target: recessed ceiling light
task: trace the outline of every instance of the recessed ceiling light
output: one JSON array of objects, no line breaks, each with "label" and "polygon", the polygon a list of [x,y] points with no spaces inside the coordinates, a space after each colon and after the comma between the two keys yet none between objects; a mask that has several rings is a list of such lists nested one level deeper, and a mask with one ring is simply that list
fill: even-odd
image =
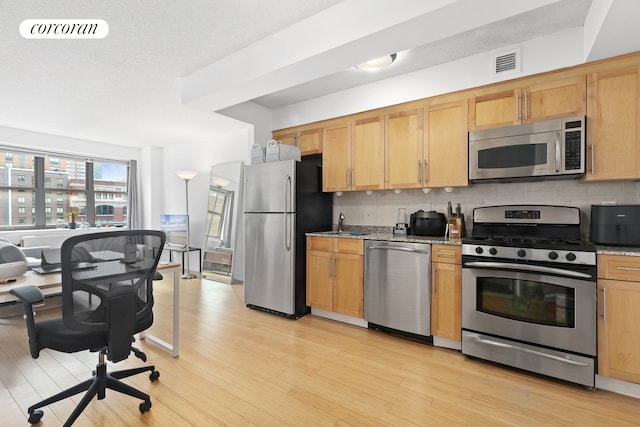
[{"label": "recessed ceiling light", "polygon": [[394,54],[388,55],[378,58],[359,64],[355,65],[355,68],[362,71],[377,71],[385,68],[392,64],[395,60],[397,55],[395,52]]}]

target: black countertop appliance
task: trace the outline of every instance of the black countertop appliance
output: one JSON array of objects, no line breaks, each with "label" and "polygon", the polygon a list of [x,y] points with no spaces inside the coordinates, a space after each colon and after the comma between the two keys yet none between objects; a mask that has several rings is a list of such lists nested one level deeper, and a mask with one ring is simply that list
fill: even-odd
[{"label": "black countertop appliance", "polygon": [[414,235],[425,236],[438,236],[440,237],[445,235],[446,222],[446,218],[444,214],[433,211],[424,212],[422,209],[410,215],[410,233]]},{"label": "black countertop appliance", "polygon": [[590,235],[589,240],[594,244],[618,246],[640,246],[640,205],[591,205]]}]

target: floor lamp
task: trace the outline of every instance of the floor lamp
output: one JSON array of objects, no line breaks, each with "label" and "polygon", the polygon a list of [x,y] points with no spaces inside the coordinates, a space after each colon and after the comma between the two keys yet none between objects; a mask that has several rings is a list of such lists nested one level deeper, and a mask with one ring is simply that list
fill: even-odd
[{"label": "floor lamp", "polygon": [[195,171],[176,171],[177,176],[185,181],[186,195],[186,203],[187,225],[187,232],[186,255],[186,267],[185,272],[182,276],[183,279],[191,279],[197,277],[190,272],[190,265],[189,261],[190,257],[190,220],[189,216],[188,193],[188,182],[198,173]]}]

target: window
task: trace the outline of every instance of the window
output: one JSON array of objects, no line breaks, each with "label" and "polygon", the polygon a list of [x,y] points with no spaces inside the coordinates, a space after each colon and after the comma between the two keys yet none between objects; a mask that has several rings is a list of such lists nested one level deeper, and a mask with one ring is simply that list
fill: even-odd
[{"label": "window", "polygon": [[[114,161],[93,162],[87,159],[69,156],[32,154],[0,147],[5,157],[5,165],[0,164],[0,228],[21,225],[38,228],[54,227],[58,219],[66,219],[67,213],[73,211],[77,213],[76,221],[85,221],[93,225],[123,225],[127,224],[128,164],[124,162]],[[15,167],[6,162],[9,160],[20,167]]]},{"label": "window", "polygon": [[223,236],[225,214],[228,196],[228,192],[219,188],[211,187],[210,190],[208,206],[207,225],[207,236],[216,237],[224,240],[225,236]]},{"label": "window", "polygon": [[96,206],[96,215],[113,215],[114,211],[114,207],[113,206],[105,205],[98,205],[100,206]]}]

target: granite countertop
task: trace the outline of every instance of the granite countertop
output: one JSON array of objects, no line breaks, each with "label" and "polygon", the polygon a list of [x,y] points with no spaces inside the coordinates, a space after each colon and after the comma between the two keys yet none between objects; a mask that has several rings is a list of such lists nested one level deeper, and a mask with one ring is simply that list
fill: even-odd
[{"label": "granite countertop", "polygon": [[596,245],[596,253],[599,255],[613,255],[634,256],[640,256],[640,247],[620,247],[610,246]]},{"label": "granite countertop", "polygon": [[333,231],[323,231],[306,233],[307,236],[330,237],[335,237],[368,240],[375,240],[401,242],[438,244],[461,245],[462,239],[449,239],[446,237],[406,235],[395,235],[392,233],[393,227],[371,226],[345,226],[345,230],[341,232]]},{"label": "granite countertop", "polygon": [[[419,243],[461,245],[463,239],[448,239],[447,237],[427,236],[405,235],[395,235],[392,233],[393,227],[375,226],[345,226],[345,230],[341,232],[333,231],[323,231],[306,233],[307,236],[329,237],[335,237],[356,239]],[[596,254],[602,255],[640,256],[640,247],[623,247],[596,245]]]}]

